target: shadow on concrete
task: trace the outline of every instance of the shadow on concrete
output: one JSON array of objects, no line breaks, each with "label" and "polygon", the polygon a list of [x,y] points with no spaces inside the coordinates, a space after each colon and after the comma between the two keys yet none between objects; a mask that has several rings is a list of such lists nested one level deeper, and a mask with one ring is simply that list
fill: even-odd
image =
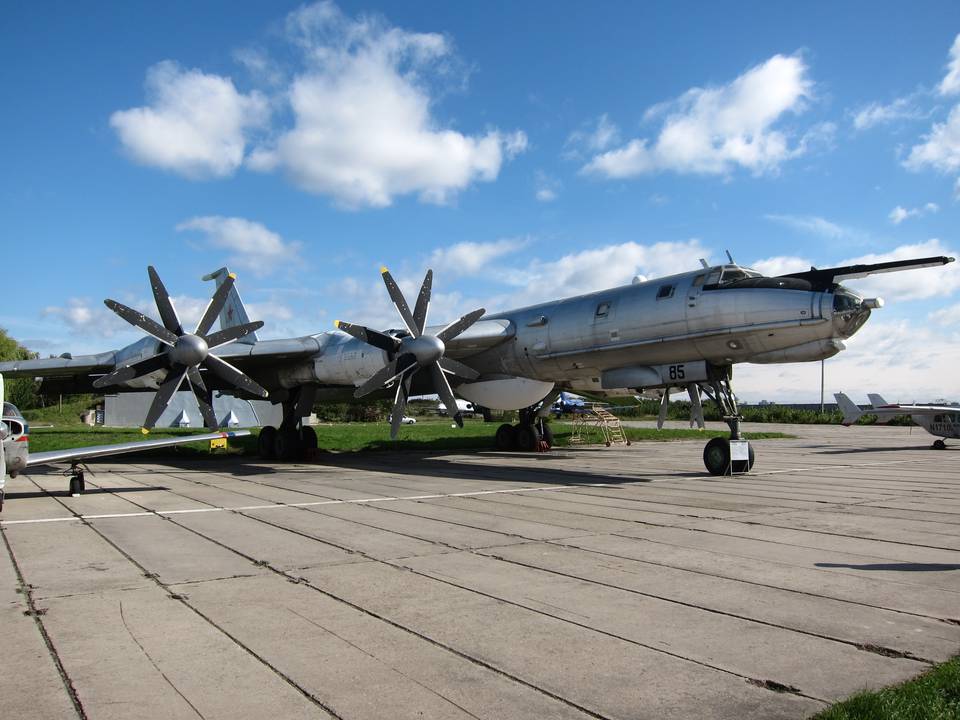
[{"label": "shadow on concrete", "polygon": [[[147,491],[152,491],[169,490],[169,488],[161,486],[138,486],[134,487],[106,488],[87,488],[82,495],[86,496],[104,494],[116,494]],[[63,491],[55,490],[45,491],[41,490],[29,491],[6,491],[5,496],[6,500],[22,498],[40,498],[52,496],[70,496],[69,490],[65,489]]]},{"label": "shadow on concrete", "polygon": [[859,570],[878,571],[934,572],[960,570],[960,564],[940,563],[886,563],[864,564],[830,563],[815,563],[815,567],[826,568],[842,568]]},{"label": "shadow on concrete", "polygon": [[874,447],[868,447],[848,448],[814,451],[816,454],[837,455],[884,452],[893,452],[905,450],[926,450],[931,449],[930,445],[911,446],[896,446]]}]

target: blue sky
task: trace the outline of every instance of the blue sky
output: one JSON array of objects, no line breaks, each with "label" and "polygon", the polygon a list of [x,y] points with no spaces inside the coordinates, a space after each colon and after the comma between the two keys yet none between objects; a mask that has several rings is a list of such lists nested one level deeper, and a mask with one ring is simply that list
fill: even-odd
[{"label": "blue sky", "polygon": [[[62,2],[8,7],[0,32],[2,86],[0,199],[6,267],[0,325],[41,353],[86,352],[118,347],[136,338],[102,306],[104,296],[151,309],[145,265],[156,264],[183,316],[196,317],[211,290],[198,278],[225,263],[239,273],[241,293],[269,337],[323,331],[336,319],[396,325],[377,271],[385,263],[411,292],[427,267],[435,268],[435,321],[484,305],[492,311],[695,267],[700,256],[719,261],[728,248],[739,262],[775,272],[858,259],[950,254],[960,251],[960,4],[747,4],[609,3],[594,7],[571,3],[191,3],[88,5]],[[877,389],[903,401],[960,396],[960,262],[948,268],[849,283],[888,302],[827,368],[827,392],[843,390],[858,398]],[[819,364],[737,368],[738,392],[745,399],[815,401],[819,396]]]}]

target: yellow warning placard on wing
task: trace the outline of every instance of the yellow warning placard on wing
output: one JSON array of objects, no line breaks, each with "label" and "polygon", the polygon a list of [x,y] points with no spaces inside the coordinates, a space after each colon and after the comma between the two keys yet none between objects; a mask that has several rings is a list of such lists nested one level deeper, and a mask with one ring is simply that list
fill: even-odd
[{"label": "yellow warning placard on wing", "polygon": [[227,444],[227,438],[217,438],[210,440],[210,450],[221,449],[226,449],[228,445]]}]

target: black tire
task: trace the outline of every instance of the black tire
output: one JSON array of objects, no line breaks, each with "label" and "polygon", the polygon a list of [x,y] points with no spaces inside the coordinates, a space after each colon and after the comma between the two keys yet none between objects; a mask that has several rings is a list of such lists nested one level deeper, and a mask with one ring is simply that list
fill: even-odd
[{"label": "black tire", "polygon": [[300,429],[300,437],[301,445],[304,450],[316,450],[318,447],[318,440],[316,432],[314,428],[309,426],[305,426]]},{"label": "black tire", "polygon": [[274,449],[276,458],[281,461],[291,461],[299,459],[302,451],[302,447],[300,437],[300,433],[296,428],[278,429],[274,443]]},{"label": "black tire", "polygon": [[730,462],[730,456],[729,441],[725,438],[712,438],[705,447],[703,453],[703,459],[705,467],[711,475],[722,475],[727,473]]},{"label": "black tire", "polygon": [[516,428],[517,436],[517,446],[519,450],[527,452],[536,452],[541,438],[540,432],[534,425],[528,424],[521,424]]},{"label": "black tire", "polygon": [[552,448],[554,444],[554,437],[551,426],[548,422],[544,421],[541,425],[541,439],[546,442],[548,446]]},{"label": "black tire", "polygon": [[517,444],[517,435],[516,430],[511,424],[502,424],[497,430],[495,436],[495,446],[497,450],[504,451],[511,451],[516,450]]},{"label": "black tire", "polygon": [[69,494],[72,496],[81,495],[80,482],[78,478],[72,475],[69,482]]},{"label": "black tire", "polygon": [[944,441],[940,439],[938,439],[933,442],[932,449],[942,450],[946,449],[946,445]]},{"label": "black tire", "polygon": [[276,459],[275,448],[275,442],[277,433],[277,429],[272,426],[265,426],[260,431],[258,439],[258,454],[261,459],[268,460]]},{"label": "black tire", "polygon": [[79,491],[82,495],[85,491],[85,477],[83,472],[79,472],[77,476],[79,485]]}]

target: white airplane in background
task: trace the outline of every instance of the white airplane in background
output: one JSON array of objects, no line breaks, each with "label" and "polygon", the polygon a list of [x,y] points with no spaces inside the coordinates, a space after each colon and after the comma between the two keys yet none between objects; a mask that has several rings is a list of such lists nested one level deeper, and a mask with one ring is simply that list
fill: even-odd
[{"label": "white airplane in background", "polygon": [[18,408],[11,403],[4,401],[3,375],[0,375],[0,407],[2,411],[0,418],[0,511],[2,511],[8,472],[11,479],[27,468],[55,463],[70,463],[69,493],[74,496],[82,494],[85,489],[84,471],[79,463],[84,460],[183,444],[191,442],[228,439],[251,435],[247,430],[221,432],[115,444],[64,449],[37,453],[29,453],[29,425]]},{"label": "white airplane in background", "polygon": [[878,416],[878,423],[884,424],[897,416],[909,415],[919,425],[932,435],[939,437],[932,443],[932,448],[941,450],[947,448],[945,443],[941,438],[960,438],[960,406],[903,404],[888,403],[878,394],[868,394],[872,408],[863,411],[843,393],[836,393],[834,397],[844,415],[842,423],[846,426],[853,424],[864,414],[873,414]]}]

